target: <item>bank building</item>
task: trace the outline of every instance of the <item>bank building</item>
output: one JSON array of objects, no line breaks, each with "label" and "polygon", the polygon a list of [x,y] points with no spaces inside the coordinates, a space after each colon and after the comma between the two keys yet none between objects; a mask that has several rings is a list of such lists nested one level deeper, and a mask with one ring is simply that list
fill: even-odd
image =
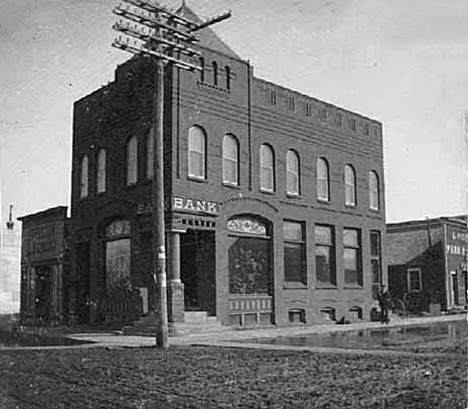
[{"label": "bank building", "polygon": [[[188,317],[198,313],[221,324],[239,327],[274,324],[279,325],[333,321],[344,317],[350,320],[368,320],[376,304],[376,294],[381,285],[387,283],[385,249],[385,203],[382,134],[382,123],[367,117],[258,78],[249,62],[240,57],[208,27],[198,32],[200,41],[195,47],[202,52],[201,72],[193,73],[168,66],[165,71],[164,122],[164,171],[168,304],[170,326],[182,328]],[[70,218],[64,221],[63,208],[48,216],[65,225],[64,254],[55,271],[63,271],[49,287],[58,319],[65,322],[130,324],[151,313],[154,305],[155,286],[152,274],[152,214],[154,65],[144,57],[133,57],[116,68],[114,81],[75,102],[73,111],[72,186]],[[34,289],[34,271],[23,262],[23,299]],[[185,4],[178,12],[192,20],[201,21]],[[28,315],[34,321],[34,304],[31,300]]]}]

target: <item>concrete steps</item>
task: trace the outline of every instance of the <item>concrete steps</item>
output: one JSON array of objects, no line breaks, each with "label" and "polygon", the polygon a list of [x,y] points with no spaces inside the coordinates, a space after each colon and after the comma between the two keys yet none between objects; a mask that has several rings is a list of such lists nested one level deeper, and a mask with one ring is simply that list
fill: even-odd
[{"label": "concrete steps", "polygon": [[[220,332],[230,329],[222,325],[217,319],[217,317],[211,316],[210,317],[206,311],[186,311],[184,314],[185,322],[179,322],[177,323],[169,322],[169,336],[175,336],[205,333],[213,333]],[[155,318],[153,313],[144,317],[142,317],[131,325],[125,326],[122,330],[123,335],[140,335],[147,336],[156,334]]]}]

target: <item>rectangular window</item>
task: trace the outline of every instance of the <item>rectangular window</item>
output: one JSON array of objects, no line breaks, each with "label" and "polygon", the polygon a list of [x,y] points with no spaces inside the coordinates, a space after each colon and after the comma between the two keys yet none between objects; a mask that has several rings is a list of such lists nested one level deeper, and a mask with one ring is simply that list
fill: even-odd
[{"label": "rectangular window", "polygon": [[344,256],[344,272],[345,284],[358,285],[362,285],[361,253],[360,232],[358,229],[344,229],[343,232]]},{"label": "rectangular window", "polygon": [[408,291],[411,292],[420,292],[422,288],[421,281],[421,269],[419,268],[412,268],[407,270],[408,287]]},{"label": "rectangular window", "polygon": [[304,228],[304,223],[288,221],[284,221],[283,226],[284,254],[284,274],[285,282],[299,282],[307,285],[307,273],[305,251]]},{"label": "rectangular window", "polygon": [[306,115],[307,117],[311,117],[312,115],[312,105],[310,103],[306,103]]},{"label": "rectangular window", "polygon": [[336,285],[335,257],[334,234],[333,226],[317,225],[315,227],[315,249],[316,271],[316,278],[319,283],[326,284]]},{"label": "rectangular window", "polygon": [[370,257],[371,261],[372,281],[373,284],[381,284],[381,253],[380,232],[378,231],[370,231]]}]

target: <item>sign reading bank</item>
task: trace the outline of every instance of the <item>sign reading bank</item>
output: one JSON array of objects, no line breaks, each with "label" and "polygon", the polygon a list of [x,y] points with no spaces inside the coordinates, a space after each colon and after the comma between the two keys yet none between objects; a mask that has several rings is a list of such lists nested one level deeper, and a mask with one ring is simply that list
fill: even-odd
[{"label": "sign reading bank", "polygon": [[175,196],[172,199],[172,210],[174,211],[194,213],[201,213],[213,215],[218,215],[219,211],[218,203],[216,202],[201,200],[190,198],[186,198]]}]

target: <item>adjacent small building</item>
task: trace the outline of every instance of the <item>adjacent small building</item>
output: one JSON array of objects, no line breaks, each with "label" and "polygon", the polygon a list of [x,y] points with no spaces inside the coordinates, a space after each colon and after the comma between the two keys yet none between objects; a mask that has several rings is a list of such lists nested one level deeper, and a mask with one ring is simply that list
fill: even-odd
[{"label": "adjacent small building", "polygon": [[69,308],[69,289],[74,286],[74,282],[67,282],[66,275],[68,264],[68,248],[66,239],[68,232],[67,207],[60,206],[40,212],[18,218],[22,223],[21,272],[21,308],[20,315],[22,324],[42,324],[51,325],[64,322],[64,318],[74,313]]},{"label": "adjacent small building", "polygon": [[435,312],[453,309],[466,308],[468,304],[468,279],[467,275],[468,239],[467,216],[444,217],[387,224],[388,279],[390,293],[404,301],[409,310]]}]

